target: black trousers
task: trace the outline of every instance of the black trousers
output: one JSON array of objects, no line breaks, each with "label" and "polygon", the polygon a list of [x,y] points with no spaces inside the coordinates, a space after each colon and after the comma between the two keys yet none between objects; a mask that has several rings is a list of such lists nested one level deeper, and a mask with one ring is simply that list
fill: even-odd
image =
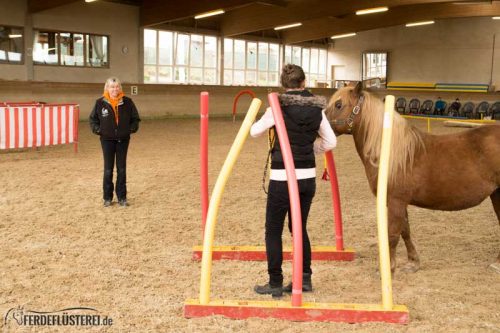
[{"label": "black trousers", "polygon": [[[270,286],[279,286],[283,284],[282,264],[283,258],[282,234],[286,215],[288,214],[288,225],[291,233],[291,221],[290,206],[287,182],[270,180],[269,185],[266,212],[265,237],[269,279]],[[316,189],[316,182],[314,177],[308,179],[298,180],[301,209],[303,245],[303,273],[312,273],[311,268],[311,246],[306,227],[307,225],[307,220],[311,205]]]},{"label": "black trousers", "polygon": [[103,200],[112,200],[114,187],[113,180],[113,171],[116,159],[117,178],[116,181],[116,193],[118,200],[126,199],[127,194],[126,181],[126,161],[129,143],[129,139],[123,140],[105,140],[101,139],[101,144],[103,153],[104,163],[103,190]]}]

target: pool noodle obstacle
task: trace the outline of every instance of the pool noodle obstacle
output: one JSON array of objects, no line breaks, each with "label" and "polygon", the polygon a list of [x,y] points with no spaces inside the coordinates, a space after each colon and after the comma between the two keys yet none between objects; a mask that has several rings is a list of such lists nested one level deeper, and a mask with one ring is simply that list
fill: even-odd
[{"label": "pool noodle obstacle", "polygon": [[[344,248],[342,218],[337,176],[332,152],[327,152],[325,156],[327,167],[329,172],[332,191],[332,197],[334,216],[335,246],[312,246],[312,260],[351,261],[355,259],[355,251],[350,248]],[[205,229],[206,218],[209,204],[208,185],[208,132],[209,110],[209,95],[207,91],[200,94],[200,164],[202,223],[202,234]],[[213,260],[221,260],[266,261],[266,252],[264,246],[242,245],[244,246],[226,245],[213,246]],[[192,256],[193,260],[201,260],[203,248],[202,246],[194,246]],[[290,247],[285,247],[283,254],[284,260],[292,260],[292,251]],[[247,92],[243,91],[238,94],[238,97]]]},{"label": "pool noodle obstacle", "polygon": [[[382,294],[382,304],[354,304],[301,302],[302,284],[301,276],[297,278],[302,273],[297,264],[302,262],[302,251],[294,252],[293,273],[293,289],[291,302],[279,301],[210,300],[210,285],[213,232],[218,207],[213,206],[220,201],[223,185],[226,181],[237,156],[233,153],[233,146],[242,146],[241,138],[246,135],[239,135],[247,125],[246,120],[253,115],[253,102],[245,120],[226,161],[229,165],[224,164],[214,189],[208,215],[203,248],[202,271],[200,285],[200,298],[186,300],[184,307],[184,316],[188,318],[220,315],[235,319],[244,319],[252,317],[281,319],[295,321],[326,321],[355,323],[356,322],[381,322],[407,324],[409,320],[409,314],[405,305],[393,305],[387,226],[387,184],[394,102],[394,96],[387,96],[384,115],[384,128],[379,166],[377,197],[377,216]],[[269,94],[269,100],[272,107],[277,128],[281,126],[278,118],[281,114],[277,93]],[[294,250],[301,248],[302,240],[294,227]],[[291,164],[286,162],[287,175],[290,184],[294,175],[293,170],[288,170],[293,163],[293,159]],[[277,130],[281,142],[287,141],[283,136],[283,131]],[[297,191],[296,180],[294,185],[288,189]],[[292,222],[296,226],[299,221],[292,216]],[[290,153],[287,157],[291,157],[290,146],[286,147]],[[294,195],[298,197],[298,193],[291,193],[290,198]]]}]

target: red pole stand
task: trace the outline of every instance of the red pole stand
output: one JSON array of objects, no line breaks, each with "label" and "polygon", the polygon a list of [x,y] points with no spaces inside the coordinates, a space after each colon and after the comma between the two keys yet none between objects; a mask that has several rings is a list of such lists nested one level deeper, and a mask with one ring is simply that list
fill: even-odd
[{"label": "red pole stand", "polygon": [[335,234],[336,244],[336,248],[339,252],[344,250],[343,237],[343,230],[342,219],[338,181],[336,171],[335,164],[332,151],[327,151],[325,155],[327,161],[327,165],[328,173],[330,177],[330,181],[332,193],[332,197],[334,214]]},{"label": "red pole stand", "polygon": [[277,93],[272,93],[267,96],[272,109],[273,115],[285,166],[286,171],[291,213],[292,221],[293,249],[292,278],[292,306],[301,306],[302,302],[303,247],[302,240],[302,228],[301,211],[298,186],[293,158],[287,133]]},{"label": "red pole stand", "polygon": [[[355,253],[353,249],[345,249],[343,245],[343,240],[339,196],[338,191],[337,178],[334,163],[333,170],[329,172],[335,177],[330,180],[336,184],[331,183],[332,189],[336,235],[336,246],[312,246],[312,260],[339,261],[352,261],[355,257]],[[208,92],[202,92],[200,98],[200,116],[201,120],[200,131],[201,192],[202,220],[202,233],[204,231],[209,202],[208,191],[208,106]],[[219,260],[266,261],[266,247],[262,245],[220,245],[213,247],[212,260]],[[202,256],[202,246],[193,246],[192,260],[201,260]],[[293,260],[293,248],[287,247],[283,247],[283,260]],[[254,94],[248,90],[243,90],[236,96],[238,97],[246,93]],[[233,104],[233,110],[235,110],[235,104]]]},{"label": "red pole stand", "polygon": [[209,102],[209,96],[208,92],[201,92],[200,95],[200,176],[201,198],[202,220],[202,238],[204,234],[209,202],[208,187],[208,124]]}]

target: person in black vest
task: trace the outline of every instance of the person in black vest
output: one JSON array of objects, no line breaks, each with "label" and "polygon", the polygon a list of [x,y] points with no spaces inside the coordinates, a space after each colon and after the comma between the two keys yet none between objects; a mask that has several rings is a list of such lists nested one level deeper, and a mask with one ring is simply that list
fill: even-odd
[{"label": "person in black vest", "polygon": [[119,205],[125,208],[128,204],[127,199],[126,176],[126,162],[128,149],[130,138],[130,134],[138,131],[140,118],[136,107],[131,99],[124,96],[120,80],[115,77],[110,77],[105,83],[103,96],[96,100],[95,105],[89,117],[90,127],[93,133],[99,135],[103,152],[104,162],[103,191],[104,206],[108,207],[112,204],[114,186],[113,183],[113,171],[116,158],[117,177],[116,182],[116,193]]},{"label": "person in black vest", "polygon": [[[309,212],[316,188],[315,153],[319,154],[333,149],[336,145],[336,137],[323,111],[326,104],[325,98],[316,96],[305,89],[305,74],[300,66],[289,64],[284,66],[281,75],[281,83],[285,91],[279,98],[290,143],[298,182],[301,210],[303,245],[303,291],[312,291],[311,271],[311,247],[306,227]],[[288,212],[288,225],[291,232],[291,224],[290,207],[286,173],[278,137],[274,134],[275,140],[271,148],[271,167],[266,210],[265,236],[266,250],[269,279],[267,284],[254,286],[254,291],[259,294],[270,294],[274,297],[281,297],[283,292],[292,292],[291,283],[283,288],[282,260],[283,262],[282,239],[285,218]],[[258,137],[274,127],[274,120],[271,108],[267,108],[266,112],[259,121],[252,125],[250,133],[252,137]]]}]

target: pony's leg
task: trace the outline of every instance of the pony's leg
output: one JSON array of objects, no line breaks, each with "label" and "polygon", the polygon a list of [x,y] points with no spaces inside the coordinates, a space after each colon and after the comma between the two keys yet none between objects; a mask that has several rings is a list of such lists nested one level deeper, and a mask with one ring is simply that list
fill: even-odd
[{"label": "pony's leg", "polygon": [[408,263],[403,267],[403,271],[413,273],[419,270],[420,264],[419,256],[413,243],[411,239],[410,228],[408,216],[407,209],[405,209],[405,218],[403,222],[403,226],[401,235],[405,243],[406,249],[407,249]]},{"label": "pony's leg", "polygon": [[389,244],[391,267],[391,272],[394,273],[396,268],[396,251],[397,247],[402,231],[406,213],[406,204],[403,203],[397,200],[389,200],[388,205],[388,232]]},{"label": "pony's leg", "polygon": [[[490,196],[492,203],[500,225],[500,188],[497,188]],[[496,263],[492,263],[489,268],[491,268],[499,273],[500,273],[500,252],[499,254]]]}]

